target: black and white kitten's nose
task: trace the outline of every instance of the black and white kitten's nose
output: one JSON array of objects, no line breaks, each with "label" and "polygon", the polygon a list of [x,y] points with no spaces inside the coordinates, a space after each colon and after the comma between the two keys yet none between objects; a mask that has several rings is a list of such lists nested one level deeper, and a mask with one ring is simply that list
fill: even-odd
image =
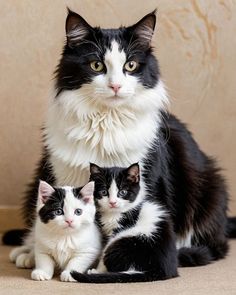
[{"label": "black and white kitten's nose", "polygon": [[108,86],[115,92],[116,95],[117,93],[121,87],[121,85],[119,84],[114,83],[110,83]]},{"label": "black and white kitten's nose", "polygon": [[109,203],[111,208],[117,207],[116,206],[117,202],[115,201],[110,201]]}]

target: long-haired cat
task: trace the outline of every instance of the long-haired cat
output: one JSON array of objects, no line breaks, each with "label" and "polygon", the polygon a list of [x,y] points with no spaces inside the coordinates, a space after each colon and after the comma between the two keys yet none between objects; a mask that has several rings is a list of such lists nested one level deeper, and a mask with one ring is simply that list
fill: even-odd
[{"label": "long-haired cat", "polygon": [[[155,203],[156,199],[165,210],[171,214],[167,225],[177,237],[179,247],[206,246],[209,250],[212,259],[222,258],[226,255],[228,247],[226,238],[227,230],[230,229],[230,234],[234,233],[235,221],[231,219],[230,228],[226,228],[227,222],[226,212],[228,196],[224,181],[215,162],[201,151],[184,124],[166,111],[165,106],[168,101],[166,91],[160,76],[159,67],[151,46],[151,41],[156,21],[155,12],[149,13],[134,25],[115,29],[102,29],[98,27],[92,27],[79,15],[69,10],[66,22],[66,33],[67,39],[60,62],[56,70],[55,95],[52,97],[44,130],[44,154],[36,174],[36,178],[25,198],[23,209],[26,223],[30,227],[35,219],[38,179],[42,179],[53,185],[64,185],[81,186],[89,178],[89,162],[93,162],[102,167],[128,167],[131,163],[139,162],[142,172],[141,185],[144,191]],[[4,236],[5,243],[14,241],[14,232]],[[167,250],[170,245],[167,238]],[[186,265],[190,264],[187,257]]]},{"label": "long-haired cat", "polygon": [[41,281],[51,279],[54,273],[55,268],[62,270],[60,277],[62,281],[74,281],[69,272],[75,270],[82,273],[86,271],[93,265],[100,254],[101,248],[101,237],[99,229],[95,222],[95,214],[96,210],[94,202],[94,182],[90,182],[81,188],[75,188],[67,186],[63,187],[53,187],[44,181],[40,181],[38,192],[38,197],[36,209],[37,213],[35,224],[28,236],[28,240],[31,239],[31,244],[32,248],[29,253],[25,253],[24,246],[15,249],[9,254],[12,261],[16,260],[17,267],[21,267],[32,268],[35,264],[35,268],[31,274],[32,279]]}]

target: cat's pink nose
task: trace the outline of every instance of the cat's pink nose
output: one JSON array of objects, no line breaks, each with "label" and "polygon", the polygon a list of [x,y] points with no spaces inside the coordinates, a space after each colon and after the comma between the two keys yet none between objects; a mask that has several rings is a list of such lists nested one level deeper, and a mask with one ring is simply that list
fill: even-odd
[{"label": "cat's pink nose", "polygon": [[117,93],[121,87],[121,85],[120,84],[110,83],[109,86],[115,93],[116,95]]},{"label": "cat's pink nose", "polygon": [[115,207],[117,203],[116,201],[110,201],[109,203],[111,207]]},{"label": "cat's pink nose", "polygon": [[65,222],[69,225],[71,225],[73,221],[74,220],[65,220]]}]

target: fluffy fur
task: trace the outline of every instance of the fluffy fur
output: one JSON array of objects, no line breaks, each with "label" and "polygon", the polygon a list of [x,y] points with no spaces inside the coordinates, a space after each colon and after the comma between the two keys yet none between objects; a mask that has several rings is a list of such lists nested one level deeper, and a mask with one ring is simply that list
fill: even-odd
[{"label": "fluffy fur", "polygon": [[[157,61],[153,54],[150,44],[156,21],[155,12],[151,13],[132,26],[113,29],[92,28],[79,14],[69,11],[66,23],[67,41],[56,72],[55,95],[52,97],[44,130],[44,155],[37,172],[36,179],[26,196],[23,210],[27,225],[31,226],[35,219],[35,210],[37,198],[38,177],[52,184],[80,186],[89,178],[89,162],[93,162],[103,167],[127,167],[132,163],[139,162],[142,170],[143,194],[150,196],[151,202],[158,203],[169,215],[159,233],[161,240],[158,250],[169,255],[172,250],[173,235],[177,237],[177,247],[205,248],[202,258],[206,257],[205,263],[225,257],[228,247],[226,236],[227,232],[227,219],[226,215],[228,195],[224,181],[215,162],[201,151],[184,124],[165,111],[165,106],[168,101],[164,85],[161,80]],[[234,232],[235,220],[231,220],[229,234]],[[162,262],[158,255],[156,262],[160,266]],[[129,246],[133,249],[133,244]]]}]

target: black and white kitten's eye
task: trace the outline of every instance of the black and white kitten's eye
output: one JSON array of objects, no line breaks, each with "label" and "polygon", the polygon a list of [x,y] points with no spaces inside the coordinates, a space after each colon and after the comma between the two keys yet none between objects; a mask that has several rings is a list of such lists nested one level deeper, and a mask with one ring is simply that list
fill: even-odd
[{"label": "black and white kitten's eye", "polygon": [[102,72],[104,69],[104,64],[102,62],[98,61],[92,61],[90,64],[91,69],[96,72]]},{"label": "black and white kitten's eye", "polygon": [[127,190],[120,190],[119,193],[119,195],[123,197],[127,195]]},{"label": "black and white kitten's eye", "polygon": [[100,192],[99,190],[99,195],[102,196],[107,196],[108,194],[107,190],[101,190]]},{"label": "black and white kitten's eye", "polygon": [[135,61],[128,61],[124,66],[125,70],[129,72],[132,72],[137,69],[138,65],[139,64]]},{"label": "black and white kitten's eye", "polygon": [[55,209],[55,214],[58,215],[58,216],[63,214],[63,210],[61,209],[57,209],[56,211]]},{"label": "black and white kitten's eye", "polygon": [[81,215],[82,213],[82,209],[77,208],[74,212],[75,215]]}]

